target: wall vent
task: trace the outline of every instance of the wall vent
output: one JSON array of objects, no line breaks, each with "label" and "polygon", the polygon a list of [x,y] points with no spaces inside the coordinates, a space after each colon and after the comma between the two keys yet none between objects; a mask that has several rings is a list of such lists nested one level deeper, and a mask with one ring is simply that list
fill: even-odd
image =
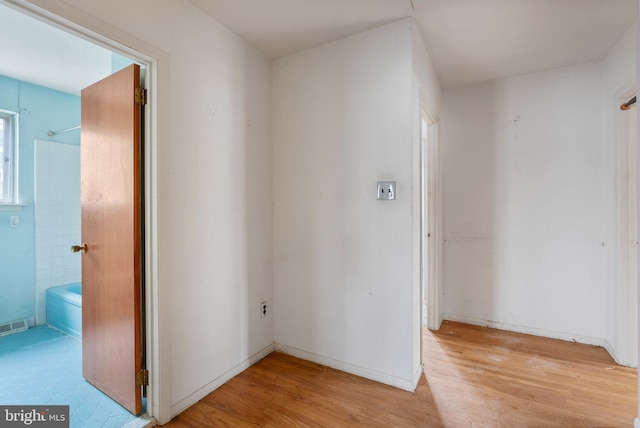
[{"label": "wall vent", "polygon": [[29,327],[27,319],[23,319],[4,324],[0,324],[0,336],[4,336],[10,334],[16,333],[28,330]]}]

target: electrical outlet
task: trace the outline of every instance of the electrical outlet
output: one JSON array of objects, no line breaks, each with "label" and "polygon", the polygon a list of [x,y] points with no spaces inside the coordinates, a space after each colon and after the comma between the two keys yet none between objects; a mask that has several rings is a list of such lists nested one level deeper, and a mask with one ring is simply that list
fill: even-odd
[{"label": "electrical outlet", "polygon": [[267,302],[265,301],[260,303],[260,311],[261,317],[266,317],[267,315]]}]

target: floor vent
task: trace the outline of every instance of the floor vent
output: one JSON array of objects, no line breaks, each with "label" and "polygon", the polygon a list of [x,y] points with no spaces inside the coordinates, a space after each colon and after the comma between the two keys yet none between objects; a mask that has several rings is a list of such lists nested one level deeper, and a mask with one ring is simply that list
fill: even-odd
[{"label": "floor vent", "polygon": [[0,336],[4,336],[10,334],[16,333],[28,330],[29,327],[27,319],[23,319],[21,320],[15,321],[5,324],[0,324]]}]

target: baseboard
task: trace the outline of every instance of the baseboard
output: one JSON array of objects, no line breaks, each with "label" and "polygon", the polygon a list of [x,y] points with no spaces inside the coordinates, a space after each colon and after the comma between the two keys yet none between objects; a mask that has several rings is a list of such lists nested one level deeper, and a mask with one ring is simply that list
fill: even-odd
[{"label": "baseboard", "polygon": [[618,361],[617,354],[614,347],[606,340],[604,340],[604,342],[603,347],[616,362],[617,363],[621,365],[623,365]]},{"label": "baseboard", "polygon": [[640,418],[636,417],[638,418],[635,418],[634,423],[634,428],[640,428]]},{"label": "baseboard", "polygon": [[630,360],[625,360],[624,355],[622,355],[606,340],[604,340],[604,344],[603,346],[605,349],[615,361],[619,365],[632,368],[637,368],[637,361]]},{"label": "baseboard", "polygon": [[506,323],[485,320],[449,314],[443,314],[444,320],[458,322],[509,331],[557,339],[602,347],[606,349],[607,342],[601,338],[596,338],[588,336],[572,334],[561,332],[518,325]]},{"label": "baseboard", "polygon": [[271,344],[230,369],[226,372],[203,387],[196,391],[177,403],[173,404],[171,407],[171,418],[174,417],[196,403],[231,379],[239,374],[274,351],[275,349],[274,344]]},{"label": "baseboard", "polygon": [[426,300],[422,300],[421,315],[422,313],[421,325],[424,327],[428,326],[428,316],[427,318],[428,310],[428,306]]},{"label": "baseboard", "polygon": [[413,389],[410,391],[413,392],[417,389],[417,387],[423,372],[423,368],[422,364],[419,364],[416,373],[414,374],[413,383]]},{"label": "baseboard", "polygon": [[410,380],[400,378],[351,364],[331,358],[306,351],[291,346],[275,343],[275,350],[292,356],[323,365],[342,371],[405,390],[410,392],[414,392],[420,377],[421,369],[416,378]]},{"label": "baseboard", "polygon": [[444,314],[440,313],[437,318],[437,326],[436,330],[439,330],[444,320],[443,315]]},{"label": "baseboard", "polygon": [[151,428],[157,426],[158,424],[156,419],[145,414],[136,418],[136,419],[124,425],[123,428]]}]

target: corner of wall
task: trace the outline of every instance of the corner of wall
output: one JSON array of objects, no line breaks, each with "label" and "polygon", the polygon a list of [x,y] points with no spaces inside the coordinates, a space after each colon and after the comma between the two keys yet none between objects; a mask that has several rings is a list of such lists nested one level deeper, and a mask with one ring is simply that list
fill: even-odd
[{"label": "corner of wall", "polygon": [[[419,365],[419,337],[413,325],[419,302],[414,299],[417,293],[414,212],[414,117],[419,117],[418,104],[413,109],[410,20],[403,20],[274,61],[273,161],[274,165],[274,292],[277,312],[275,322],[276,342],[301,351],[307,359],[313,356],[364,370],[367,377],[380,376],[412,385],[415,372]],[[397,201],[386,203],[375,199],[376,180],[396,180],[399,189]],[[371,350],[381,348],[394,350],[384,355]],[[380,228],[380,224],[393,224],[395,228]]]},{"label": "corner of wall", "polygon": [[442,95],[442,88],[424,41],[415,22],[412,21],[411,33],[412,43],[412,67],[421,91],[421,103],[423,107],[437,123],[440,111]]}]

